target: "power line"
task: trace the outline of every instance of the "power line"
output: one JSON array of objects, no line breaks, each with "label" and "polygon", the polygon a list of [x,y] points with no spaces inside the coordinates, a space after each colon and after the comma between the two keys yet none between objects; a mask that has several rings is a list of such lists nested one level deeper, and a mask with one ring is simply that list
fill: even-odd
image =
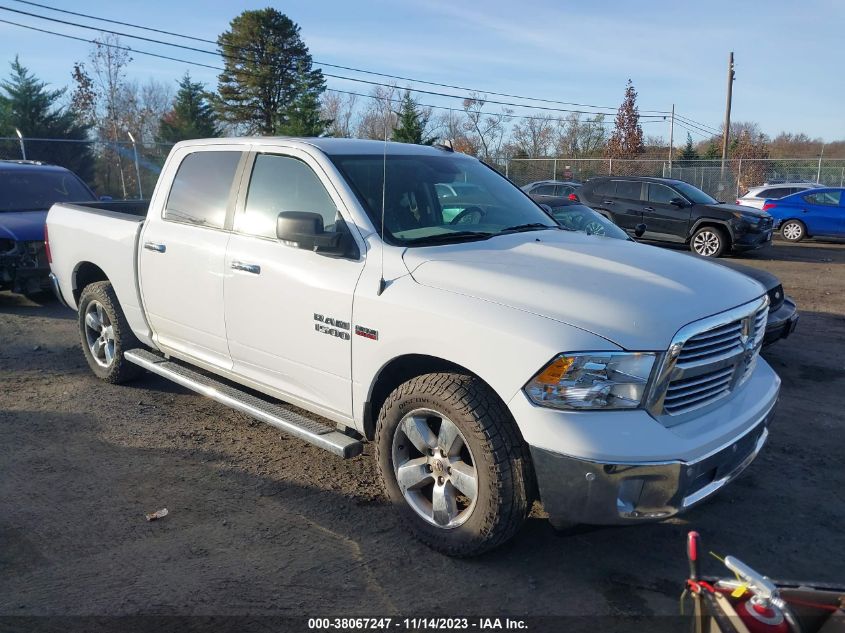
[{"label": "power line", "polygon": [[712,135],[717,135],[721,134],[721,131],[713,127],[689,118],[680,115],[676,113],[676,117],[688,124],[696,127],[703,131]]},{"label": "power line", "polygon": [[[0,19],[0,23],[6,24],[42,33],[86,43],[148,56],[218,71],[225,70],[220,67],[173,57],[125,46],[95,40],[49,30],[4,19]],[[400,102],[402,98],[377,97],[356,92],[327,87],[326,90],[330,92],[371,99],[393,102]],[[504,115],[507,118],[515,118],[527,120],[544,120],[560,122],[566,122],[566,119],[515,114]],[[418,106],[453,112],[464,112],[463,108],[452,108],[447,106],[419,103]],[[596,125],[609,126],[611,122],[586,121],[583,125]],[[658,123],[663,121],[646,120],[642,123]]]},{"label": "power line", "polygon": [[[603,114],[611,114],[616,111],[616,107],[562,101],[483,90],[407,77],[313,60],[317,65],[403,81],[482,94],[528,101],[565,105],[611,111]],[[164,30],[58,8],[26,0],[12,0],[20,3],[66,14],[119,25],[209,44],[218,45],[217,41]],[[204,53],[217,55],[218,53],[192,47],[187,47],[176,44],[129,34],[111,32],[119,35],[186,49]],[[43,19],[90,29],[103,30],[99,28],[67,22],[39,15],[6,8],[8,10]],[[643,110],[640,112],[658,115],[667,115],[669,111],[651,110]],[[354,81],[364,81],[358,79],[326,75],[327,76]],[[520,104],[514,104],[518,107],[534,107]],[[230,47],[236,50],[245,50],[241,47]],[[385,85],[372,81],[374,85]],[[596,112],[581,112],[591,114]]]},{"label": "power line", "polygon": [[712,134],[705,134],[693,128],[686,126],[682,121],[676,120],[675,124],[679,126],[683,129],[704,139],[712,138]]}]

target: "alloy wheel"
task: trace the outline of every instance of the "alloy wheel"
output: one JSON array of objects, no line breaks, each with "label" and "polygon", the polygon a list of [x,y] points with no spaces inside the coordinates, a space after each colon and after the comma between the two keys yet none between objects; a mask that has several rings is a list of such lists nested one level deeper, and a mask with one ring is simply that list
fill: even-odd
[{"label": "alloy wheel", "polygon": [[709,257],[717,253],[721,245],[720,237],[715,233],[708,230],[699,232],[694,238],[693,243],[693,248],[696,253],[700,255]]},{"label": "alloy wheel", "polygon": [[438,527],[450,529],[462,525],[470,516],[475,506],[478,494],[478,477],[474,459],[464,436],[455,424],[444,415],[428,409],[420,409],[408,413],[400,422],[393,437],[392,448],[394,475],[405,500],[416,513],[427,522]]},{"label": "alloy wheel", "polygon": [[84,322],[86,341],[92,356],[97,364],[104,368],[108,368],[113,363],[115,352],[115,340],[113,326],[102,304],[95,300],[90,302],[86,310]]}]

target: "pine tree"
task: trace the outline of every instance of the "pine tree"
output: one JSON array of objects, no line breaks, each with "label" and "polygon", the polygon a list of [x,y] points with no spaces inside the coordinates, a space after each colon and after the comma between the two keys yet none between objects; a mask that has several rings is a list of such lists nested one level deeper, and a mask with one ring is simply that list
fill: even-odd
[{"label": "pine tree", "polygon": [[[46,83],[40,81],[16,58],[11,64],[12,71],[8,80],[0,82],[0,136],[15,136],[15,129],[20,130],[24,137],[87,141],[89,127],[79,122],[74,112],[69,108],[61,106],[59,102],[65,93],[65,89],[49,90]],[[66,167],[76,173],[86,181],[91,182],[94,163],[88,143],[46,142],[31,142],[26,144],[27,159],[38,160]]]},{"label": "pine tree", "polygon": [[608,142],[605,152],[609,158],[633,158],[644,151],[643,138],[643,132],[639,122],[639,113],[636,103],[637,93],[630,78],[628,80],[624,100],[620,106],[615,121],[615,127]]},{"label": "pine tree", "polygon": [[690,161],[697,160],[699,157],[694,147],[692,138],[690,133],[688,131],[687,136],[687,140],[683,150],[680,155],[679,158],[680,161]]},{"label": "pine tree", "polygon": [[397,113],[398,121],[398,127],[393,131],[392,140],[399,142],[423,145],[431,145],[437,140],[436,137],[425,137],[425,129],[428,123],[428,117],[419,111],[416,103],[412,97],[410,91],[406,90],[402,100],[399,112]]},{"label": "pine tree", "polygon": [[192,81],[190,76],[187,72],[179,82],[179,88],[172,109],[161,118],[159,127],[158,142],[171,143],[189,139],[216,137],[220,135],[215,112],[202,83]]},{"label": "pine tree", "polygon": [[272,8],[245,11],[231,21],[230,29],[218,36],[218,46],[224,61],[224,70],[218,77],[218,111],[223,120],[241,128],[246,133],[272,135],[298,130],[310,135],[319,135],[325,131],[324,121],[319,117],[319,98],[325,89],[325,82],[321,71],[312,69],[312,58],[300,35],[300,27],[285,15]]}]

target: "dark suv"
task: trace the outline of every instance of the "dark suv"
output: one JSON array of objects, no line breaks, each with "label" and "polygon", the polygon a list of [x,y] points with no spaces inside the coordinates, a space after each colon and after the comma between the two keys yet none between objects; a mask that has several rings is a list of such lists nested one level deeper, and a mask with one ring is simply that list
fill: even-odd
[{"label": "dark suv", "polygon": [[597,177],[586,182],[577,193],[581,201],[597,210],[632,235],[639,223],[647,226],[642,239],[687,244],[693,252],[706,257],[718,257],[725,252],[750,250],[771,244],[773,220],[769,215],[751,207],[721,203],[690,184],[679,180],[643,177]]}]

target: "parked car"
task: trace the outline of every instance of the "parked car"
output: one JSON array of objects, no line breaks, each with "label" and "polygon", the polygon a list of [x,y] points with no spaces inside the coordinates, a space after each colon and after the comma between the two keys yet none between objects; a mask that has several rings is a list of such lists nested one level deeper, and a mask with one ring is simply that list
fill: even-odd
[{"label": "parked car", "polygon": [[751,206],[762,210],[763,206],[768,199],[779,199],[795,193],[824,186],[817,183],[807,182],[767,182],[764,185],[750,188],[744,195],[736,200],[737,204],[745,206]]},{"label": "parked car", "polygon": [[581,187],[582,183],[574,181],[543,180],[530,183],[522,187],[522,190],[531,195],[546,195],[567,197],[573,194],[577,197],[577,190]]},{"label": "parked car", "polygon": [[[627,524],[664,519],[698,505],[740,474],[764,447],[781,380],[760,355],[769,301],[761,285],[741,274],[671,251],[564,230],[510,181],[474,158],[442,148],[359,140],[255,137],[188,141],[175,145],[163,167],[145,217],[83,205],[56,203],[47,218],[52,271],[58,295],[77,311],[83,353],[93,374],[110,383],[126,382],[147,369],[345,458],[360,454],[364,440],[372,440],[384,488],[405,524],[421,541],[448,555],[469,556],[495,548],[516,534],[537,497],[557,528],[579,523]],[[443,219],[437,184],[476,184],[484,194],[449,220]],[[288,402],[325,418],[320,422],[281,405]]]},{"label": "parked car", "polygon": [[[728,267],[753,279],[764,287],[770,302],[764,341],[765,346],[787,337],[795,330],[799,317],[796,304],[792,298],[785,295],[781,281],[773,273],[753,267],[742,265],[731,260],[717,259],[714,263]],[[535,201],[548,209],[561,226],[567,229],[615,239],[633,240],[628,234],[591,208],[564,198],[544,196],[531,196]],[[645,225],[640,225],[636,232],[642,234],[648,229]]]},{"label": "parked car", "polygon": [[95,200],[95,196],[84,182],[72,172],[64,168],[31,161],[12,161],[0,160],[0,289],[31,295],[50,288],[48,278],[49,266],[44,249],[45,222],[49,208],[56,202],[72,201],[87,202]]},{"label": "parked car", "polygon": [[598,177],[587,181],[578,192],[581,201],[602,213],[630,234],[639,223],[646,223],[647,229],[643,239],[656,241],[687,244],[692,251],[704,257],[718,257],[727,252],[741,252],[770,245],[772,237],[772,219],[767,213],[750,207],[720,203],[701,190],[685,182],[672,179],[641,177]]},{"label": "parked car", "polygon": [[845,237],[845,197],[843,188],[818,188],[811,191],[804,191],[776,200],[767,200],[762,208],[774,218],[774,229],[779,229],[783,238],[796,243],[807,237],[821,236],[834,237]]}]

